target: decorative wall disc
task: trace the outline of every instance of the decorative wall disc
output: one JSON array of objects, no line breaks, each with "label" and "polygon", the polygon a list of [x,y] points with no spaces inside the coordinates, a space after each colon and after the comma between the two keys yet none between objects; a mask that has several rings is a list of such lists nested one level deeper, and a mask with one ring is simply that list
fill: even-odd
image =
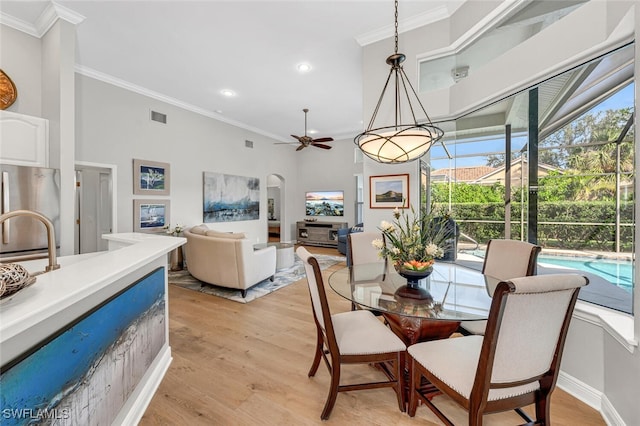
[{"label": "decorative wall disc", "polygon": [[7,108],[13,104],[17,97],[17,90],[15,85],[6,73],[0,69],[0,109],[3,110]]}]

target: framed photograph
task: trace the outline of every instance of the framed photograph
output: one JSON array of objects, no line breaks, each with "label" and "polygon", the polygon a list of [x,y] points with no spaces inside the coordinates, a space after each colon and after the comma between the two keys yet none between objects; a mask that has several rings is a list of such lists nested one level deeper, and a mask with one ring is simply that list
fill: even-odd
[{"label": "framed photograph", "polygon": [[170,195],[170,164],[166,163],[151,161],[137,159],[133,159],[134,175],[134,186],[133,193],[136,195]]},{"label": "framed photograph", "polygon": [[398,174],[392,175],[370,176],[369,188],[370,192],[370,208],[409,208],[409,174]]},{"label": "framed photograph", "polygon": [[160,200],[134,199],[134,232],[165,232],[164,227],[170,223],[169,217],[170,207],[170,200]]}]

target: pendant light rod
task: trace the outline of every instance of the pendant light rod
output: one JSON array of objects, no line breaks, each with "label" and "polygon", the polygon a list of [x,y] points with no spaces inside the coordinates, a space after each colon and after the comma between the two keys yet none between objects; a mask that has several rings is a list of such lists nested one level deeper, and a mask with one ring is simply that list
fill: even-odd
[{"label": "pendant light rod", "polygon": [[[444,134],[442,130],[433,124],[403,68],[402,64],[407,57],[403,54],[398,52],[398,0],[395,0],[394,29],[394,53],[386,59],[386,63],[391,67],[380,96],[366,130],[354,138],[354,143],[368,156],[376,161],[383,163],[401,163],[415,160],[428,152],[432,144],[440,140]],[[395,106],[394,125],[374,128],[374,124],[393,75],[395,85],[394,102]],[[402,124],[403,93],[406,100],[413,122],[406,124]],[[416,115],[416,111],[411,101],[412,95],[427,119],[425,123],[419,125]],[[448,150],[444,148],[450,158]]]}]

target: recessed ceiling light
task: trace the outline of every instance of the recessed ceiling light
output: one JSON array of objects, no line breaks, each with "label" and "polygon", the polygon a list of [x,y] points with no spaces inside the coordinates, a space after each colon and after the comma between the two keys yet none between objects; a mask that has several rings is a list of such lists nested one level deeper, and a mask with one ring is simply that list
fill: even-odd
[{"label": "recessed ceiling light", "polygon": [[297,65],[297,70],[302,73],[305,73],[311,71],[312,68],[310,64],[306,63],[301,63]]},{"label": "recessed ceiling light", "polygon": [[233,91],[229,89],[223,89],[222,91],[221,89],[221,94],[226,97],[232,97],[236,96],[236,93]]},{"label": "recessed ceiling light", "polygon": [[318,131],[314,129],[311,129],[307,132],[310,134],[314,134],[318,133]]}]

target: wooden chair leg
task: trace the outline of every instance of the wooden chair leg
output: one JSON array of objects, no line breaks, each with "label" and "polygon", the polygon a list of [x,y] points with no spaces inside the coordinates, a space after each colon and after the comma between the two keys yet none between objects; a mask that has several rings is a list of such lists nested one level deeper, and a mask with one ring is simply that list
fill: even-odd
[{"label": "wooden chair leg", "polygon": [[536,419],[537,423],[546,425],[550,423],[550,406],[551,392],[544,392],[537,400],[535,405]]},{"label": "wooden chair leg", "polygon": [[414,417],[416,413],[418,402],[418,398],[416,388],[416,383],[419,383],[420,379],[420,374],[417,370],[415,361],[411,358],[411,369],[412,373],[409,378],[409,401],[408,408],[407,412],[410,417]]},{"label": "wooden chair leg", "polygon": [[404,372],[405,366],[406,352],[400,352],[395,362],[396,366],[395,371],[395,376],[397,381],[395,389],[397,394],[398,402],[401,412],[406,412],[405,388],[405,376]]},{"label": "wooden chair leg", "polygon": [[316,349],[314,359],[311,367],[308,373],[308,377],[313,377],[317,371],[322,357],[323,346],[323,342],[319,330],[317,334],[317,338]]},{"label": "wooden chair leg", "polygon": [[474,405],[472,401],[471,402],[469,409],[469,426],[482,426],[483,422],[483,413],[477,405]]},{"label": "wooden chair leg", "polygon": [[337,399],[338,390],[340,383],[340,367],[339,362],[337,365],[333,365],[331,369],[331,381],[329,394],[322,413],[321,418],[323,421],[328,419]]}]

